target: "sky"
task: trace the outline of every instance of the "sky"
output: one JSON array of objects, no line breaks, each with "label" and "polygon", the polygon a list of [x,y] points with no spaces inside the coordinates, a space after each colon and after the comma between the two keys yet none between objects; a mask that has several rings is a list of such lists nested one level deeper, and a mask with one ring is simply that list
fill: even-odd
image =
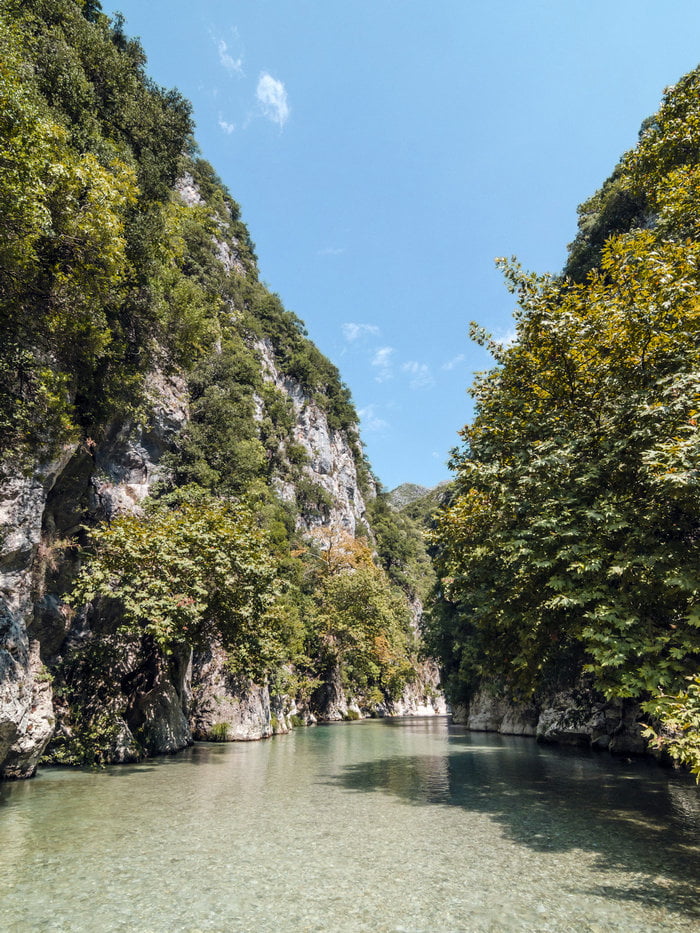
[{"label": "sky", "polygon": [[527,270],[559,273],[576,230],[576,207],[602,185],[623,152],[634,146],[642,120],[657,110],[664,89],[700,62],[700,3],[692,0],[372,0],[102,0],[105,13],[123,12],[128,35],[140,37],[148,58],[148,72],[158,84],[176,88],[193,103],[198,145],[239,204],[257,251],[261,278],[306,324],[310,337],[339,368],[360,415],[362,436],[372,468],[388,490],[405,481],[431,486],[450,477],[447,460],[473,410],[468,391],[474,373],[493,365],[486,352],[468,340],[469,322],[474,320],[502,341],[512,335],[514,303],[493,260],[514,254]]}]

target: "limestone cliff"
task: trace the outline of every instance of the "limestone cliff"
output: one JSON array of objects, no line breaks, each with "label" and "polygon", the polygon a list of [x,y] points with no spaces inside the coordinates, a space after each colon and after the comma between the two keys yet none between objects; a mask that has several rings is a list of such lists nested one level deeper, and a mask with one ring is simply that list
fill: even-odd
[{"label": "limestone cliff", "polygon": [[[152,643],[119,635],[118,618],[68,613],[61,600],[77,568],[77,547],[82,539],[81,527],[136,510],[155,485],[169,477],[168,455],[176,450],[190,421],[190,402],[186,374],[152,370],[145,380],[147,413],[140,421],[116,420],[103,426],[95,438],[66,446],[51,463],[36,465],[31,473],[11,476],[0,487],[0,515],[3,523],[0,634],[0,774],[6,777],[31,777],[50,741],[50,760],[61,761],[61,749],[81,726],[80,718],[90,711],[92,728],[101,730],[104,760],[123,761],[184,748],[194,738],[257,739],[288,730],[293,714],[308,720],[341,718],[357,707],[332,680],[317,694],[316,709],[297,710],[292,697],[271,696],[267,686],[238,681],[227,672],[224,655],[216,649],[166,658]],[[270,339],[255,339],[250,347],[259,360],[262,379],[287,399],[294,417],[287,437],[305,452],[295,477],[283,466],[272,474],[272,484],[280,498],[295,508],[297,528],[304,532],[324,524],[354,534],[369,524],[364,496],[374,493],[371,484],[362,492],[357,463],[357,435],[330,426],[327,413],[298,380],[282,371]],[[388,715],[445,712],[432,670],[398,701],[365,709],[363,714]],[[312,510],[297,501],[303,482],[323,491],[322,506]],[[236,244],[217,240],[216,249],[225,270],[237,266]],[[191,177],[185,177],[175,188],[188,206],[202,201]],[[90,679],[85,673],[96,651],[100,651],[101,676]],[[254,418],[260,424],[266,416],[265,400],[256,394]],[[278,441],[279,455],[283,462],[285,440]],[[106,650],[113,652],[108,662],[103,661]]]},{"label": "limestone cliff", "polygon": [[[61,601],[62,589],[74,570],[74,550],[83,524],[135,509],[162,475],[159,462],[187,419],[187,406],[182,379],[153,372],[148,380],[150,418],[143,424],[121,423],[107,427],[102,441],[66,446],[59,458],[49,464],[38,465],[30,476],[13,476],[0,485],[0,517],[3,525],[0,613],[0,774],[12,777],[31,776],[54,731],[56,715],[50,672],[76,644],[88,644],[93,634],[83,618],[71,619]],[[125,680],[141,671],[146,685],[131,702],[131,724],[140,718],[145,743],[157,751],[174,750],[190,742],[182,709],[183,682],[174,687],[173,679],[161,669],[145,675],[145,668],[159,665],[155,658],[133,645],[121,654],[119,675]],[[130,728],[123,716],[114,716],[115,758],[124,759],[138,755]]]},{"label": "limestone cliff", "polygon": [[[116,423],[107,427],[102,440],[67,447],[55,461],[36,468],[32,476],[13,476],[0,487],[1,518],[3,523],[0,634],[0,773],[7,777],[25,777],[33,774],[58,721],[57,740],[72,731],[74,714],[62,699],[52,704],[52,676],[65,677],[65,661],[94,642],[96,632],[117,639],[114,620],[67,616],[60,597],[75,568],[74,551],[82,525],[137,509],[154,484],[163,478],[162,456],[173,447],[188,418],[187,393],[183,378],[153,373],[149,379],[150,418],[143,424]],[[144,753],[171,752],[191,743],[191,735],[207,737],[218,723],[226,722],[227,739],[260,738],[272,734],[283,715],[274,716],[267,687],[237,683],[225,673],[224,661],[214,652],[196,657],[192,684],[191,658],[166,659],[151,645],[120,641],[115,647],[118,657],[102,682],[91,687],[102,699],[104,715],[111,715],[111,760],[132,760]],[[291,397],[296,415],[293,437],[310,452],[304,474],[319,482],[334,502],[325,521],[353,530],[366,516],[351,449],[341,432],[331,430],[323,413],[292,380],[280,377],[270,347],[264,347],[265,375]],[[281,479],[276,482],[282,496],[294,501],[294,484]],[[86,683],[81,697],[74,702],[93,703]],[[299,517],[298,521],[309,528],[314,523]]]},{"label": "limestone cliff", "polygon": [[[308,461],[301,466],[301,474],[326,492],[329,505],[325,514],[319,511],[315,516],[299,514],[298,523],[305,531],[321,525],[344,529],[354,536],[360,522],[366,527],[367,519],[365,501],[358,481],[357,458],[346,432],[331,429],[326,414],[294,378],[284,374],[279,370],[271,341],[259,341],[256,347],[259,353],[265,379],[291,400],[294,414],[293,438],[306,452]],[[272,481],[282,501],[296,502],[298,484],[278,476]],[[264,409],[259,401],[259,413]],[[373,495],[373,488],[369,487],[368,493]]]},{"label": "limestone cliff", "polygon": [[531,736],[544,743],[570,745],[626,755],[648,753],[647,744],[642,735],[641,712],[639,705],[629,700],[606,700],[587,683],[539,696],[529,704],[515,703],[488,686],[482,687],[466,705],[455,705],[451,711],[454,721],[468,726],[471,730],[513,735]]},{"label": "limestone cliff", "polygon": [[[266,676],[275,689],[241,678],[219,644],[187,640],[161,647],[145,630],[124,627],[124,608],[112,591],[85,606],[71,608],[65,600],[89,555],[90,528],[141,513],[146,497],[165,497],[187,485],[221,502],[245,502],[276,561],[280,588],[297,586],[294,638],[304,640],[302,610],[310,604],[313,572],[290,564],[320,526],[368,537],[382,557],[370,510],[375,484],[362,454],[355,408],[335,366],[310,342],[303,325],[259,279],[255,251],[237,205],[211,167],[196,154],[189,102],[149,81],[139,43],[125,38],[122,21],[93,15],[80,3],[56,0],[49,19],[38,0],[2,7],[3,102],[18,133],[10,174],[0,177],[1,199],[15,211],[0,264],[0,777],[30,777],[43,755],[55,762],[124,761],[185,747],[194,736],[244,740],[288,730],[294,717],[313,722],[308,686],[294,695],[290,655],[278,656]],[[309,659],[304,683],[332,689],[333,673],[316,667]],[[406,694],[395,710],[423,710],[423,699]],[[37,55],[42,47],[62,50],[61,55]]]}]

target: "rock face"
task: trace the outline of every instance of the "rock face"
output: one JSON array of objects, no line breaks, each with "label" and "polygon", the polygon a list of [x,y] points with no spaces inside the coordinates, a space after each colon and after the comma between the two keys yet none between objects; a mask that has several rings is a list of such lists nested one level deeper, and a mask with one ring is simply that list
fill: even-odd
[{"label": "rock face", "polygon": [[[301,467],[303,475],[326,492],[332,504],[328,513],[313,519],[299,520],[303,531],[322,525],[341,528],[354,536],[359,522],[366,522],[366,505],[359,485],[354,453],[346,435],[331,428],[325,413],[314,400],[307,395],[295,379],[281,374],[276,364],[273,349],[269,341],[260,341],[257,345],[265,378],[292,401],[295,417],[294,438],[306,451],[308,462]],[[296,494],[295,484],[277,479],[276,490],[284,501],[294,501]]]},{"label": "rock face", "polygon": [[[0,561],[0,777],[30,777],[54,734],[57,748],[70,739],[75,726],[67,701],[52,702],[51,678],[43,665],[60,666],[77,651],[89,651],[96,624],[103,639],[116,629],[108,620],[69,619],[60,600],[77,568],[71,544],[82,525],[137,510],[155,482],[163,478],[162,459],[189,420],[185,380],[155,372],[149,378],[150,417],[143,424],[115,423],[107,428],[100,439],[66,448],[57,460],[36,470],[32,477],[13,477],[0,488],[0,516],[5,530]],[[122,646],[105,678],[79,699],[89,707],[99,692],[109,696],[103,711],[109,718],[106,760],[131,762],[144,754],[170,753],[186,746],[194,737],[249,741],[289,730],[292,715],[314,722],[311,711],[297,711],[288,697],[271,697],[266,687],[234,681],[226,671],[222,653],[215,650],[195,658],[191,668],[188,657],[167,662],[152,646]],[[343,434],[330,428],[325,412],[292,380],[279,374],[270,345],[260,346],[265,377],[290,398],[295,414],[294,439],[305,448],[309,461],[302,466],[305,477],[325,490],[333,504],[328,515],[317,522],[354,531],[365,518],[365,502],[360,491],[352,446]],[[360,709],[339,692],[322,705],[329,718],[343,718],[350,709]],[[407,696],[394,712],[419,711],[425,705],[419,696]],[[295,486],[280,479],[277,489],[283,498],[293,499]],[[307,531],[316,525],[314,520],[305,523]]]},{"label": "rock face", "polygon": [[0,564],[0,776],[13,777],[31,776],[35,772],[37,762],[53,732],[53,717],[50,682],[43,677],[38,644],[30,639],[27,623],[33,612],[35,582],[33,567],[42,537],[42,518],[49,493],[72,455],[72,448],[66,448],[56,460],[37,469],[32,476],[15,475],[0,485],[0,526],[2,530]]},{"label": "rock face", "polygon": [[497,732],[501,734],[535,736],[539,742],[606,749],[616,754],[646,754],[648,750],[641,733],[640,710],[634,702],[619,700],[607,701],[586,687],[554,693],[539,699],[535,705],[517,705],[485,688],[476,693],[467,707],[455,706],[452,711],[454,721],[466,724],[473,731]]},{"label": "rock face", "polygon": [[0,708],[4,711],[0,729],[0,773],[7,778],[23,778],[33,776],[42,753],[53,734],[55,721],[52,699],[51,683],[44,670],[39,655],[39,646],[37,642],[30,642],[26,667],[16,661],[12,667],[0,667]]},{"label": "rock face", "polygon": [[403,483],[389,492],[388,497],[388,501],[392,508],[398,511],[407,505],[424,496],[431,490],[427,487],[412,483]]},{"label": "rock face", "polygon": [[316,719],[326,722],[332,722],[350,718],[383,717],[390,716],[423,716],[446,715],[448,711],[445,699],[440,687],[439,671],[435,662],[427,661],[418,665],[416,682],[406,686],[400,698],[391,702],[379,702],[361,697],[347,696],[337,670],[330,673],[312,697],[312,705]]},{"label": "rock face", "polygon": [[[0,777],[30,777],[61,719],[52,702],[51,679],[43,664],[56,662],[77,641],[89,639],[82,620],[71,621],[62,613],[59,595],[73,568],[70,550],[63,550],[82,523],[137,509],[154,482],[162,478],[160,460],[188,419],[184,381],[155,372],[148,377],[146,389],[150,402],[150,419],[139,425],[125,423],[110,425],[101,440],[67,447],[56,461],[35,470],[33,476],[13,476],[0,487],[0,518],[3,528],[0,589]],[[146,751],[165,752],[182,748],[192,740],[183,709],[184,677],[173,679],[171,670],[132,655],[121,673],[126,678],[140,672],[143,687],[130,697],[129,721],[115,718],[114,760],[130,760],[139,755],[132,731],[139,726],[140,744]]]},{"label": "rock face", "polygon": [[[267,688],[238,682],[226,670],[224,653],[213,649],[195,658],[193,677],[195,686],[191,719],[192,732],[197,739],[214,738],[220,740],[253,740],[289,731],[292,715],[310,722],[319,718],[329,722],[346,718],[349,709],[360,709],[346,698],[338,679],[332,676],[317,692],[312,701],[314,712],[297,710],[290,698],[270,696]],[[296,380],[279,372],[271,342],[262,340],[256,343],[264,378],[292,402],[295,422],[292,432],[294,440],[306,451],[307,461],[300,467],[303,477],[324,490],[332,504],[326,514],[311,518],[298,517],[299,530],[309,531],[322,525],[343,529],[353,535],[366,517],[365,501],[359,487],[355,457],[348,436],[331,428],[325,413],[315,401],[306,394]],[[297,484],[278,477],[274,482],[276,491],[283,501],[296,501]],[[262,418],[263,406],[259,399],[257,416]]]},{"label": "rock face", "polygon": [[[61,601],[77,573],[83,526],[139,511],[154,484],[166,478],[165,455],[174,449],[190,418],[188,388],[183,376],[154,369],[145,379],[146,414],[140,422],[113,420],[83,442],[66,446],[53,462],[36,466],[32,474],[5,477],[0,488],[0,777],[31,777],[45,751],[53,761],[65,761],[86,723],[101,735],[100,761],[130,762],[146,754],[172,753],[199,737],[247,741],[290,730],[293,716],[307,722],[315,722],[314,707],[298,711],[288,696],[270,696],[267,687],[236,681],[226,670],[224,653],[214,648],[197,656],[166,657],[148,639],[128,638],[119,632],[119,619],[92,613],[74,615]],[[289,441],[299,449],[295,470],[273,477],[273,485],[282,500],[298,502],[298,530],[310,531],[321,525],[353,534],[367,531],[365,495],[374,495],[373,486],[361,491],[357,465],[358,439],[353,429],[335,430],[322,406],[278,366],[272,341],[259,338],[251,345],[259,359],[262,377],[286,398],[293,420]],[[317,702],[324,719],[364,714],[417,714],[443,710],[432,672],[389,709],[371,708],[345,696],[338,679],[331,676]],[[223,272],[247,275],[236,238],[222,228],[221,243],[214,232],[214,243]],[[175,187],[182,201],[193,208],[205,204],[193,178],[185,174]],[[300,487],[320,497],[321,505],[315,510],[301,508]],[[258,422],[265,418],[265,401],[255,395]],[[51,672],[55,673],[63,688],[53,697]]]},{"label": "rock face", "polygon": [[425,661],[420,664],[418,670],[418,678],[416,682],[407,686],[400,699],[387,706],[387,714],[394,716],[415,716],[446,715],[448,711],[446,701],[440,686],[440,677],[437,665],[431,661]]},{"label": "rock face", "polygon": [[242,741],[261,739],[273,734],[270,697],[268,687],[237,681],[226,669],[226,655],[214,646],[195,656],[193,670],[196,684],[190,711],[190,726],[194,738],[199,740]]}]

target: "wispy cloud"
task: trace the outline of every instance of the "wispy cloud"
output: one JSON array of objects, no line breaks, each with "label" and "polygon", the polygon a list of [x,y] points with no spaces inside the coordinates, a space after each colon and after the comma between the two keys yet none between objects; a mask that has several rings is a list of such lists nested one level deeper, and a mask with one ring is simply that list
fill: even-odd
[{"label": "wispy cloud", "polygon": [[330,247],[319,250],[317,254],[321,256],[333,256],[340,255],[346,252],[346,248]]},{"label": "wispy cloud", "polygon": [[287,121],[290,113],[286,90],[284,84],[264,71],[258,81],[256,96],[264,115],[273,122],[278,124],[281,130]]},{"label": "wispy cloud", "polygon": [[349,342],[354,342],[368,335],[379,336],[380,330],[378,326],[371,324],[357,323],[349,322],[342,324],[342,330],[345,340]]},{"label": "wispy cloud", "polygon": [[218,125],[225,133],[230,135],[234,132],[236,127],[234,123],[230,123],[225,120],[221,114],[219,114],[218,121]]},{"label": "wispy cloud", "polygon": [[231,74],[243,74],[243,61],[241,57],[235,58],[231,55],[226,41],[222,38],[215,39],[218,52],[220,64]]},{"label": "wispy cloud", "polygon": [[411,377],[409,385],[413,389],[425,388],[433,385],[434,381],[433,377],[427,364],[414,361],[410,361],[402,364],[402,371],[408,373]]},{"label": "wispy cloud", "polygon": [[445,371],[450,371],[454,369],[466,360],[465,354],[459,354],[443,364],[442,363],[441,369]]},{"label": "wispy cloud", "polygon": [[502,346],[507,347],[513,345],[517,340],[517,332],[515,327],[512,327],[511,329],[502,334],[494,335],[494,340]]},{"label": "wispy cloud", "polygon": [[358,411],[363,429],[369,432],[376,433],[380,432],[389,427],[388,422],[380,417],[376,413],[376,408],[372,403]]},{"label": "wispy cloud", "polygon": [[375,352],[370,364],[377,370],[375,381],[380,382],[385,382],[393,377],[392,357],[395,352],[394,348],[386,346],[379,349]]}]

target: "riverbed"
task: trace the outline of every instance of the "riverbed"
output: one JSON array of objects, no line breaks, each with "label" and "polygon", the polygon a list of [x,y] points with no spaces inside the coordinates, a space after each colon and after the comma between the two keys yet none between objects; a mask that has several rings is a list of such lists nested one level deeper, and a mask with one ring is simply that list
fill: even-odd
[{"label": "riverbed", "polygon": [[468,931],[577,931],[683,931],[700,929],[700,795],[693,778],[646,761],[622,761],[603,754],[542,746],[530,739],[471,733],[441,717],[419,719],[377,720],[313,727],[258,743],[199,744],[175,756],[95,772],[45,768],[33,781],[0,785],[0,929],[4,931],[153,931],[242,931],[246,933],[314,931]]}]

